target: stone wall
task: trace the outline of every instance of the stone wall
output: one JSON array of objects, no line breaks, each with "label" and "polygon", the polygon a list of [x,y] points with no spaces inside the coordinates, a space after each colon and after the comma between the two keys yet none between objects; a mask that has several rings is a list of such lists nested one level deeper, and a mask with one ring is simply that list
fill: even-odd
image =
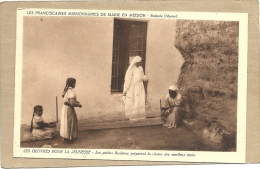
[{"label": "stone wall", "polygon": [[193,115],[198,119],[210,124],[213,119],[219,121],[228,131],[236,131],[237,109],[237,91],[238,69],[238,42],[239,24],[238,22],[224,21],[202,21],[178,20],[176,24],[176,37],[175,45],[176,47],[184,57],[185,61],[181,69],[181,73],[179,77],[178,85],[182,94],[188,97],[190,104],[193,108]]}]

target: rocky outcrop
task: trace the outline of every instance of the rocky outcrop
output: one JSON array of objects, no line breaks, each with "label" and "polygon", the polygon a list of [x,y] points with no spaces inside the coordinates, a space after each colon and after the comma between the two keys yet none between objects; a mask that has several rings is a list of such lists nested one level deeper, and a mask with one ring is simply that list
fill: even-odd
[{"label": "rocky outcrop", "polygon": [[[185,62],[181,69],[181,73],[179,77],[178,85],[182,94],[188,98],[189,98],[189,103],[193,108],[193,115],[196,115],[196,118],[206,123],[210,126],[213,124],[213,119],[218,119],[218,123],[225,128],[226,131],[232,132],[236,131],[237,111],[237,100],[238,66],[238,43],[239,23],[231,21],[202,21],[182,20],[178,20],[176,24],[176,38],[175,45],[185,59]],[[222,136],[217,139],[221,140]]]}]

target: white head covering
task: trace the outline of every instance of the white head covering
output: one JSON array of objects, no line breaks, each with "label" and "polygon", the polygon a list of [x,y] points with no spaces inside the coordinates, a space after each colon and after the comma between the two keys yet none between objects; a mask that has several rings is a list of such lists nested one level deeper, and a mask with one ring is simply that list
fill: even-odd
[{"label": "white head covering", "polygon": [[135,64],[135,63],[140,62],[141,62],[142,58],[139,56],[135,56],[128,68],[125,75],[125,79],[129,77],[131,75],[128,73],[132,72],[130,70],[132,69]]},{"label": "white head covering", "polygon": [[124,91],[127,91],[130,85],[132,80],[133,80],[132,77],[132,71],[135,66],[136,61],[137,62],[139,62],[143,59],[139,56],[135,56],[131,62],[131,63],[128,68],[125,75]]},{"label": "white head covering", "polygon": [[142,60],[143,59],[139,56],[135,56],[134,61],[135,59],[135,64],[137,62],[141,62]]},{"label": "white head covering", "polygon": [[177,91],[178,89],[175,85],[171,85],[169,88],[170,90]]}]

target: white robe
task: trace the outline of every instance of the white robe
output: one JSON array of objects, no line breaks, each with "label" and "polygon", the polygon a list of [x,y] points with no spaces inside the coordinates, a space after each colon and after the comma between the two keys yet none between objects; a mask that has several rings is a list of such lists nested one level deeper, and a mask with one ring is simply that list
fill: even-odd
[{"label": "white robe", "polygon": [[141,66],[137,67],[136,66],[132,66],[127,73],[125,79],[124,87],[124,91],[126,91],[125,104],[125,117],[131,120],[137,120],[144,119],[146,118],[145,105],[145,91],[142,78],[143,78],[144,74],[143,69]]},{"label": "white robe", "polygon": [[[76,138],[77,137],[78,129],[78,124],[77,115],[75,111],[74,107],[70,107],[70,106],[63,105],[62,109],[61,118],[60,135],[61,137],[66,138],[72,140]],[[70,99],[76,99],[76,95],[74,91],[73,92],[73,88],[69,87],[69,88],[64,97],[64,102],[69,102],[70,104]]]}]

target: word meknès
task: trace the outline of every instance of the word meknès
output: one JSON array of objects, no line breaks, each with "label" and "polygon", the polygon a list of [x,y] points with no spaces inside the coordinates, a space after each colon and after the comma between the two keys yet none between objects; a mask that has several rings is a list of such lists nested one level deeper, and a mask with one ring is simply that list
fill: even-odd
[{"label": "word mekn\u00e8s", "polygon": [[159,14],[151,14],[150,17],[163,17],[163,15]]}]

